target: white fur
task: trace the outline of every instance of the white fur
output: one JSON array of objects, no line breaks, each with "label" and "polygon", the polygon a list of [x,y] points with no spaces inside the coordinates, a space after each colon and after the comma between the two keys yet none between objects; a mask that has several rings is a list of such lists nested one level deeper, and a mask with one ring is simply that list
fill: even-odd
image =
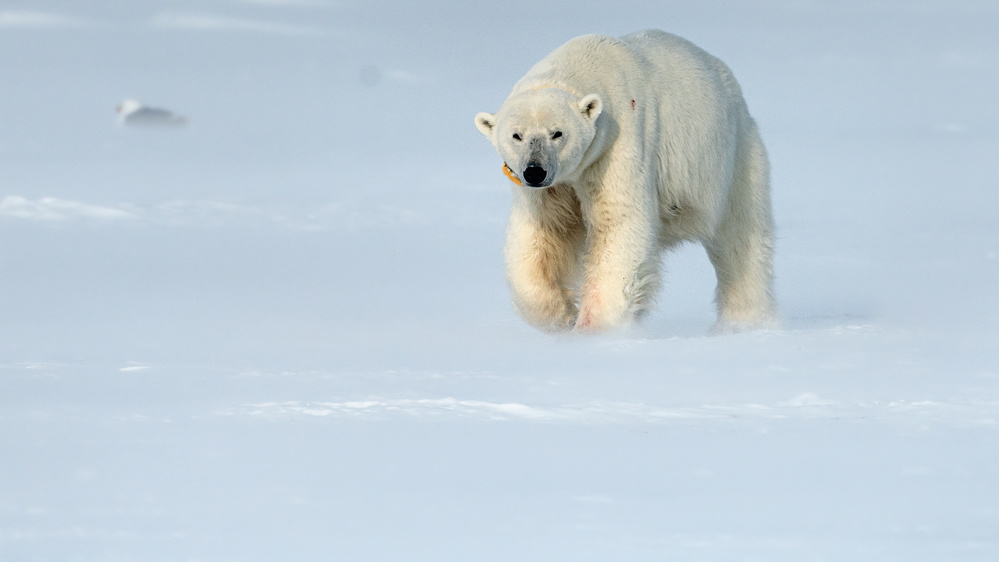
[{"label": "white fur", "polygon": [[725,64],[682,38],[659,31],[643,31],[617,39],[592,34],[573,39],[539,62],[517,83],[497,114],[479,113],[474,121],[525,186],[515,186],[506,244],[507,274],[515,308],[524,319],[543,330],[594,330],[625,325],[648,310],[660,285],[661,253],[687,240],[704,244],[717,275],[718,332],[776,326],[772,273],[773,232],[767,156],[756,125],[750,116],[738,84]]}]

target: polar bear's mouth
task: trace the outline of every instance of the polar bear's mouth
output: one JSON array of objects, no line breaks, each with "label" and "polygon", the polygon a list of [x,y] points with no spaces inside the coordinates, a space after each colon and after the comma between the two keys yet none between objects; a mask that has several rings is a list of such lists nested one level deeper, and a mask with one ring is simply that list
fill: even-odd
[{"label": "polar bear's mouth", "polygon": [[519,186],[523,186],[522,182],[508,165],[508,164],[504,162],[502,170],[503,170],[504,175],[514,183]]},{"label": "polar bear's mouth", "polygon": [[531,164],[525,171],[523,175],[525,179],[522,181],[520,177],[504,162],[502,170],[504,174],[514,183],[519,186],[525,185],[524,181],[526,181],[528,186],[535,188],[542,188],[550,186],[552,181],[544,182],[548,175],[544,168]]}]

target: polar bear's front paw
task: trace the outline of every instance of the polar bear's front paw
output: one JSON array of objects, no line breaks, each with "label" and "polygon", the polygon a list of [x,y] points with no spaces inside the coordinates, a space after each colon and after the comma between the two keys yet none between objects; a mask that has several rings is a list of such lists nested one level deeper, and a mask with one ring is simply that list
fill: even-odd
[{"label": "polar bear's front paw", "polygon": [[583,312],[581,312],[577,318],[573,327],[573,331],[585,333],[590,332],[596,332],[605,327],[596,319],[591,308]]},{"label": "polar bear's front paw", "polygon": [[581,304],[579,314],[575,322],[574,331],[581,332],[595,332],[621,326],[628,323],[631,319],[626,302],[623,298],[615,302],[609,302],[596,291],[588,291]]},{"label": "polar bear's front paw", "polygon": [[593,308],[587,308],[582,310],[576,319],[573,327],[573,331],[585,333],[592,332],[597,332],[616,327],[624,323],[623,321],[615,319],[610,319],[607,314],[602,314]]},{"label": "polar bear's front paw", "polygon": [[529,306],[519,302],[516,307],[516,311],[522,318],[535,327],[546,332],[562,332],[570,330],[576,321],[577,313],[575,305],[570,302],[549,302],[547,303],[533,303]]}]

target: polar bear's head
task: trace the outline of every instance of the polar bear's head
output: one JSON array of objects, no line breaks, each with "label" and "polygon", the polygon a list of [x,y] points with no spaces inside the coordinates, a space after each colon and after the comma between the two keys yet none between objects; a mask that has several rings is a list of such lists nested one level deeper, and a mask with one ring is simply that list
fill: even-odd
[{"label": "polar bear's head", "polygon": [[509,97],[496,114],[480,113],[475,118],[476,126],[492,143],[509,168],[529,187],[543,188],[565,179],[577,169],[596,134],[596,121],[602,109],[601,99],[596,93],[579,98],[563,90],[548,88],[523,92]]}]

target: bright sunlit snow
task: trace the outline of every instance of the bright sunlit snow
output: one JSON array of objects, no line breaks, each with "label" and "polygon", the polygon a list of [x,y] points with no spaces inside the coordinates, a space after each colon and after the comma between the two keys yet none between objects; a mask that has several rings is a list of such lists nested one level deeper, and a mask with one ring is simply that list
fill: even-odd
[{"label": "bright sunlit snow", "polygon": [[[0,557],[4,561],[858,561],[999,561],[999,33],[999,4],[990,1],[506,2],[264,0],[140,1],[15,0],[0,3]],[[546,53],[574,36],[592,32],[619,35],[651,26],[680,34],[727,62],[738,78],[770,152],[778,239],[776,270],[783,329],[712,338],[714,276],[703,250],[694,246],[669,256],[657,311],[638,327],[597,337],[539,334],[514,315],[505,286],[502,247],[511,187],[495,151],[472,124],[476,111],[496,111],[517,78]],[[115,107],[127,98],[186,117],[186,127],[119,127]]]}]

